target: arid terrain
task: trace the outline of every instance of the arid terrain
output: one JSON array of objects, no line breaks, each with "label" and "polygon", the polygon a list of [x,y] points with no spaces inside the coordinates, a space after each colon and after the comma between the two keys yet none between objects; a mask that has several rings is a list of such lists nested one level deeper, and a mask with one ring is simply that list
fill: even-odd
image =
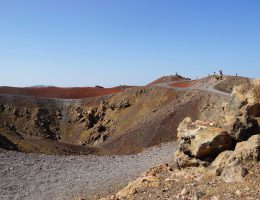
[{"label": "arid terrain", "polygon": [[[0,199],[98,199],[102,197],[106,199],[222,199],[258,199],[260,194],[258,186],[259,182],[259,139],[253,136],[259,134],[260,100],[260,86],[254,83],[251,79],[237,76],[226,76],[214,75],[199,79],[193,80],[176,75],[162,77],[142,87],[122,86],[111,88],[103,88],[99,86],[91,88],[72,88],[40,87],[22,88],[0,87],[0,153],[1,157],[0,166]],[[225,160],[217,162],[218,155],[226,151],[234,151],[230,156],[230,167]],[[250,157],[250,162],[235,164],[231,160],[240,156],[239,152],[248,152],[241,160],[246,160]],[[245,172],[245,176],[238,177],[239,181],[226,181],[226,174],[237,174]],[[249,137],[253,137],[248,143],[252,149],[241,149],[237,147],[239,143],[248,141]],[[226,194],[220,194],[225,189]],[[197,141],[196,137],[201,139]]]},{"label": "arid terrain", "polygon": [[[56,88],[50,87],[34,88],[0,88],[0,135],[5,142],[0,145],[4,148],[12,148],[24,152],[36,152],[50,154],[87,154],[91,153],[110,154],[124,154],[140,152],[144,148],[162,143],[176,140],[177,126],[186,116],[190,116],[194,119],[205,118],[221,118],[224,112],[223,108],[228,102],[230,97],[229,93],[218,91],[211,87],[215,84],[221,84],[214,77],[210,77],[198,80],[191,81],[179,76],[176,77],[172,76],[167,78],[163,77],[143,87],[117,87],[113,89],[99,88]],[[232,80],[228,87],[232,87],[233,79],[242,81],[247,79],[242,78],[226,77],[226,80],[220,81],[224,83]]]}]

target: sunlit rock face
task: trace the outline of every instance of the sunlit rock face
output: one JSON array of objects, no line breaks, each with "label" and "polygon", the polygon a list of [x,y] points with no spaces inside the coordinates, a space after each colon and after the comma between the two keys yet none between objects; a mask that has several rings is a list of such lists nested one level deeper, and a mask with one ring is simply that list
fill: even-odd
[{"label": "sunlit rock face", "polygon": [[239,141],[243,141],[248,139],[252,135],[259,133],[260,131],[259,125],[260,121],[260,79],[255,79],[243,85],[235,87],[232,93],[232,98],[231,102],[229,106],[229,110],[225,117],[225,122],[223,126],[224,130],[228,132],[235,140]]}]

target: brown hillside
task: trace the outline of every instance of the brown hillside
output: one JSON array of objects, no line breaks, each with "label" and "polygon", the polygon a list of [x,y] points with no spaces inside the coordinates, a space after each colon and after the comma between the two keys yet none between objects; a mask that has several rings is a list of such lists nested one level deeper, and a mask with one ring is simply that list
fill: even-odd
[{"label": "brown hillside", "polygon": [[[122,90],[118,87],[114,88],[57,88],[53,87],[45,88],[11,88],[1,87],[0,98],[0,134],[4,137],[8,144],[14,144],[17,150],[24,151],[33,143],[29,141],[36,141],[35,137],[40,140],[44,140],[45,145],[49,141],[83,147],[94,147],[99,149],[106,154],[126,154],[139,152],[148,147],[165,142],[176,140],[177,128],[178,124],[187,116],[191,116],[193,120],[202,119],[223,120],[223,115],[225,111],[225,105],[227,105],[231,97],[229,94],[215,90],[214,86],[222,83],[224,87],[228,87],[228,80],[232,80],[232,77],[227,77],[223,80],[218,80],[213,77],[209,77],[193,81],[189,81],[184,78],[169,76],[169,81],[182,79],[182,81],[173,82],[166,84],[152,86],[127,88]],[[19,142],[19,135],[23,135],[23,142]],[[43,149],[37,150],[37,152],[45,152],[43,146],[39,146]],[[47,98],[37,98],[39,97],[49,97]],[[29,148],[34,153],[33,148]],[[55,153],[60,154],[58,150]],[[237,85],[236,81],[233,85]]]},{"label": "brown hillside", "polygon": [[172,76],[164,76],[159,78],[152,82],[147,85],[147,86],[151,86],[163,83],[167,83],[171,82],[180,81],[191,80],[188,78],[186,78],[179,75],[174,75],[176,76],[170,75]]}]

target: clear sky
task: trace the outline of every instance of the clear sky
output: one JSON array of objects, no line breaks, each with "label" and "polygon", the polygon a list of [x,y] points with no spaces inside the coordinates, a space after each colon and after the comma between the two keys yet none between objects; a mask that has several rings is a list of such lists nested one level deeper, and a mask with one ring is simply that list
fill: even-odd
[{"label": "clear sky", "polygon": [[260,77],[260,0],[254,0],[0,0],[0,85],[24,86],[39,85],[78,86],[91,86],[96,85],[111,86],[123,84],[136,85],[145,84],[161,76],[178,73],[191,78],[200,77],[221,69],[227,74],[236,74],[252,77]]}]

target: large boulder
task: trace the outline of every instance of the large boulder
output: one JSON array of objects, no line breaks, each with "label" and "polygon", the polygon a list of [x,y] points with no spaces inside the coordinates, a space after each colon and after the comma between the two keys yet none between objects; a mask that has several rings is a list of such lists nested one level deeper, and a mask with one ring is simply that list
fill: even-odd
[{"label": "large boulder", "polygon": [[177,137],[180,141],[181,140],[195,136],[199,130],[204,129],[210,127],[218,127],[217,123],[212,121],[206,121],[198,120],[195,122],[192,121],[191,117],[186,117],[179,125],[177,129],[178,133],[177,132]]},{"label": "large boulder", "polygon": [[260,134],[259,134],[251,136],[247,141],[245,141],[237,143],[236,148],[235,146],[234,154],[233,156],[242,160],[248,161],[251,160],[259,161],[260,159]]},{"label": "large boulder", "polygon": [[221,152],[227,150],[232,149],[234,145],[233,140],[228,133],[224,131],[218,126],[216,122],[204,121],[198,121],[192,122],[191,118],[187,117],[180,124],[178,128],[178,139],[180,143],[180,151],[189,156],[203,160],[207,160],[209,158],[214,158]]},{"label": "large boulder", "polygon": [[212,162],[210,167],[216,174],[217,175],[221,175],[226,182],[233,182],[242,181],[245,176],[246,176],[248,172],[246,168],[244,167],[243,166],[251,162],[255,162],[260,160],[260,134],[259,134],[251,136],[247,141],[245,141],[237,143],[234,151],[225,151],[219,154],[216,159]]},{"label": "large boulder", "polygon": [[215,157],[221,152],[227,150],[232,149],[234,144],[233,140],[227,132],[223,132],[221,128],[218,128],[208,127],[197,132],[196,136],[191,140],[191,144],[190,149],[192,155],[197,158],[202,159],[209,157]]},{"label": "large boulder", "polygon": [[226,150],[230,150],[234,148],[234,141],[230,135],[219,127],[218,123],[211,121],[203,121],[197,120],[194,123],[190,117],[186,117],[180,124],[178,128],[178,133],[177,135],[179,143],[179,148],[176,152],[174,156],[175,161],[178,167],[181,168],[191,167],[206,166],[220,153]]},{"label": "large boulder", "polygon": [[258,134],[250,137],[247,141],[239,142],[237,143],[235,148],[234,151],[225,151],[218,155],[217,157],[212,164],[213,167],[220,168],[226,166],[236,165],[238,163],[252,161],[259,161],[260,159],[260,134]]},{"label": "large boulder", "polygon": [[259,130],[259,123],[257,119],[251,116],[249,111],[251,107],[247,106],[243,106],[237,113],[228,113],[226,116],[226,122],[223,126],[223,129],[229,133],[232,138],[239,142],[242,141],[247,140],[251,135],[256,134]]}]

